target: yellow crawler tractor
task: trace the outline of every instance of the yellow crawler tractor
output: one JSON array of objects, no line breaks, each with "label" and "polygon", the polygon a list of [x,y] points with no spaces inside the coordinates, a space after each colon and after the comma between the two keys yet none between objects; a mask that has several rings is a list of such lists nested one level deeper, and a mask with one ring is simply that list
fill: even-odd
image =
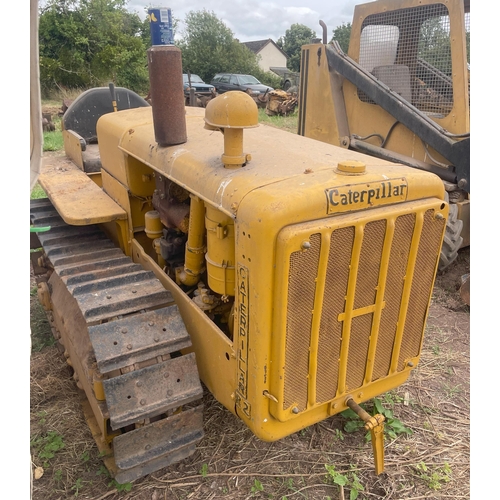
[{"label": "yellow crawler tractor", "polygon": [[468,45],[470,34],[470,0],[378,0],[356,6],[352,22],[348,54],[344,53],[337,42],[327,44],[327,27],[322,21],[323,42],[302,46],[298,134],[341,147],[437,174],[442,179],[450,205],[450,214],[438,269],[444,270],[455,260],[459,249],[470,244],[470,133]]},{"label": "yellow crawler tractor", "polygon": [[[42,252],[32,261],[38,277],[40,294],[78,386],[86,393],[85,414],[105,462],[118,482],[130,481],[188,457],[203,437],[202,383],[218,401],[263,440],[275,441],[352,407],[372,432],[376,473],[384,471],[383,416],[369,416],[359,404],[404,383],[419,361],[430,300],[449,213],[443,181],[435,174],[259,124],[256,103],[244,92],[229,92],[212,100],[205,108],[184,108],[181,53],[175,46],[155,46],[148,50],[152,107],[122,89],[96,89],[75,100],[63,121],[68,156],[45,163],[38,180],[49,197],[31,202],[31,224],[52,228],[37,234]],[[90,154],[93,143],[98,145],[98,160]],[[79,129],[84,122],[93,130]]]}]

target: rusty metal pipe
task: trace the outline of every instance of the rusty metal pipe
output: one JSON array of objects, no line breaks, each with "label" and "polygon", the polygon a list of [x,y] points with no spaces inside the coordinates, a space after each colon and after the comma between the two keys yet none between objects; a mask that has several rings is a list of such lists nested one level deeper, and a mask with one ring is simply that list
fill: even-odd
[{"label": "rusty metal pipe", "polygon": [[367,412],[360,406],[356,403],[352,397],[349,397],[346,401],[346,405],[358,415],[365,423],[371,419],[371,415]]},{"label": "rusty metal pipe", "polygon": [[170,146],[185,143],[187,140],[183,84],[182,77],[182,61],[180,49],[174,46],[153,46],[147,50],[150,85],[150,92],[152,105],[155,140],[161,146]]}]

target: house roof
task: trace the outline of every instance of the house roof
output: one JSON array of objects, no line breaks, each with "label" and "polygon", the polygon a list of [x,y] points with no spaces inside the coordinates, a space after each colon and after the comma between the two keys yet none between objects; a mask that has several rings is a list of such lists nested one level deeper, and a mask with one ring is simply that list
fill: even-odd
[{"label": "house roof", "polygon": [[267,40],[262,40],[246,42],[240,42],[244,45],[250,50],[256,54],[257,54],[266,46],[271,43],[273,45],[287,58],[289,58],[288,57],[284,51],[271,39],[265,39]]}]

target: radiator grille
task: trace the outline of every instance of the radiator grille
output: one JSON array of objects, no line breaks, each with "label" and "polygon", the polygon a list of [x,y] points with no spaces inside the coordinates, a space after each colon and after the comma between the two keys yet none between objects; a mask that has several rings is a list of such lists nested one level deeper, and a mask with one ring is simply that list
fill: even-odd
[{"label": "radiator grille", "polygon": [[[311,244],[308,251],[291,251],[289,255],[289,274],[288,279],[283,394],[283,410],[294,404],[301,412],[311,406],[327,402],[340,395],[402,370],[406,359],[419,356],[424,326],[445,220],[434,218],[434,209],[420,211],[395,215],[327,230],[311,231],[306,236]],[[415,246],[419,235],[418,252]]]}]

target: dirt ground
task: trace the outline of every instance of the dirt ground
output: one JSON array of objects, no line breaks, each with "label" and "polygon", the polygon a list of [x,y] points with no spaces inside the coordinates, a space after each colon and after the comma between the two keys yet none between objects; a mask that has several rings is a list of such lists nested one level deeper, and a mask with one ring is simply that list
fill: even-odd
[{"label": "dirt ground", "polygon": [[378,476],[374,474],[373,456],[370,443],[365,440],[363,431],[348,433],[345,426],[353,421],[338,415],[275,443],[262,442],[206,391],[204,398],[205,436],[194,455],[184,461],[126,485],[118,485],[108,476],[81,411],[80,396],[65,360],[55,345],[42,309],[37,299],[33,277],[30,284],[32,343],[31,372],[31,452],[34,474],[32,499],[51,500],[77,497],[87,499],[191,500],[236,499],[358,499],[470,499],[470,361],[469,352],[470,330],[470,309],[460,298],[461,277],[470,271],[470,253],[468,248],[460,251],[459,257],[447,272],[437,277],[428,322],[421,361],[405,384],[379,398],[384,408],[394,413],[393,436],[385,439],[385,472]]}]

